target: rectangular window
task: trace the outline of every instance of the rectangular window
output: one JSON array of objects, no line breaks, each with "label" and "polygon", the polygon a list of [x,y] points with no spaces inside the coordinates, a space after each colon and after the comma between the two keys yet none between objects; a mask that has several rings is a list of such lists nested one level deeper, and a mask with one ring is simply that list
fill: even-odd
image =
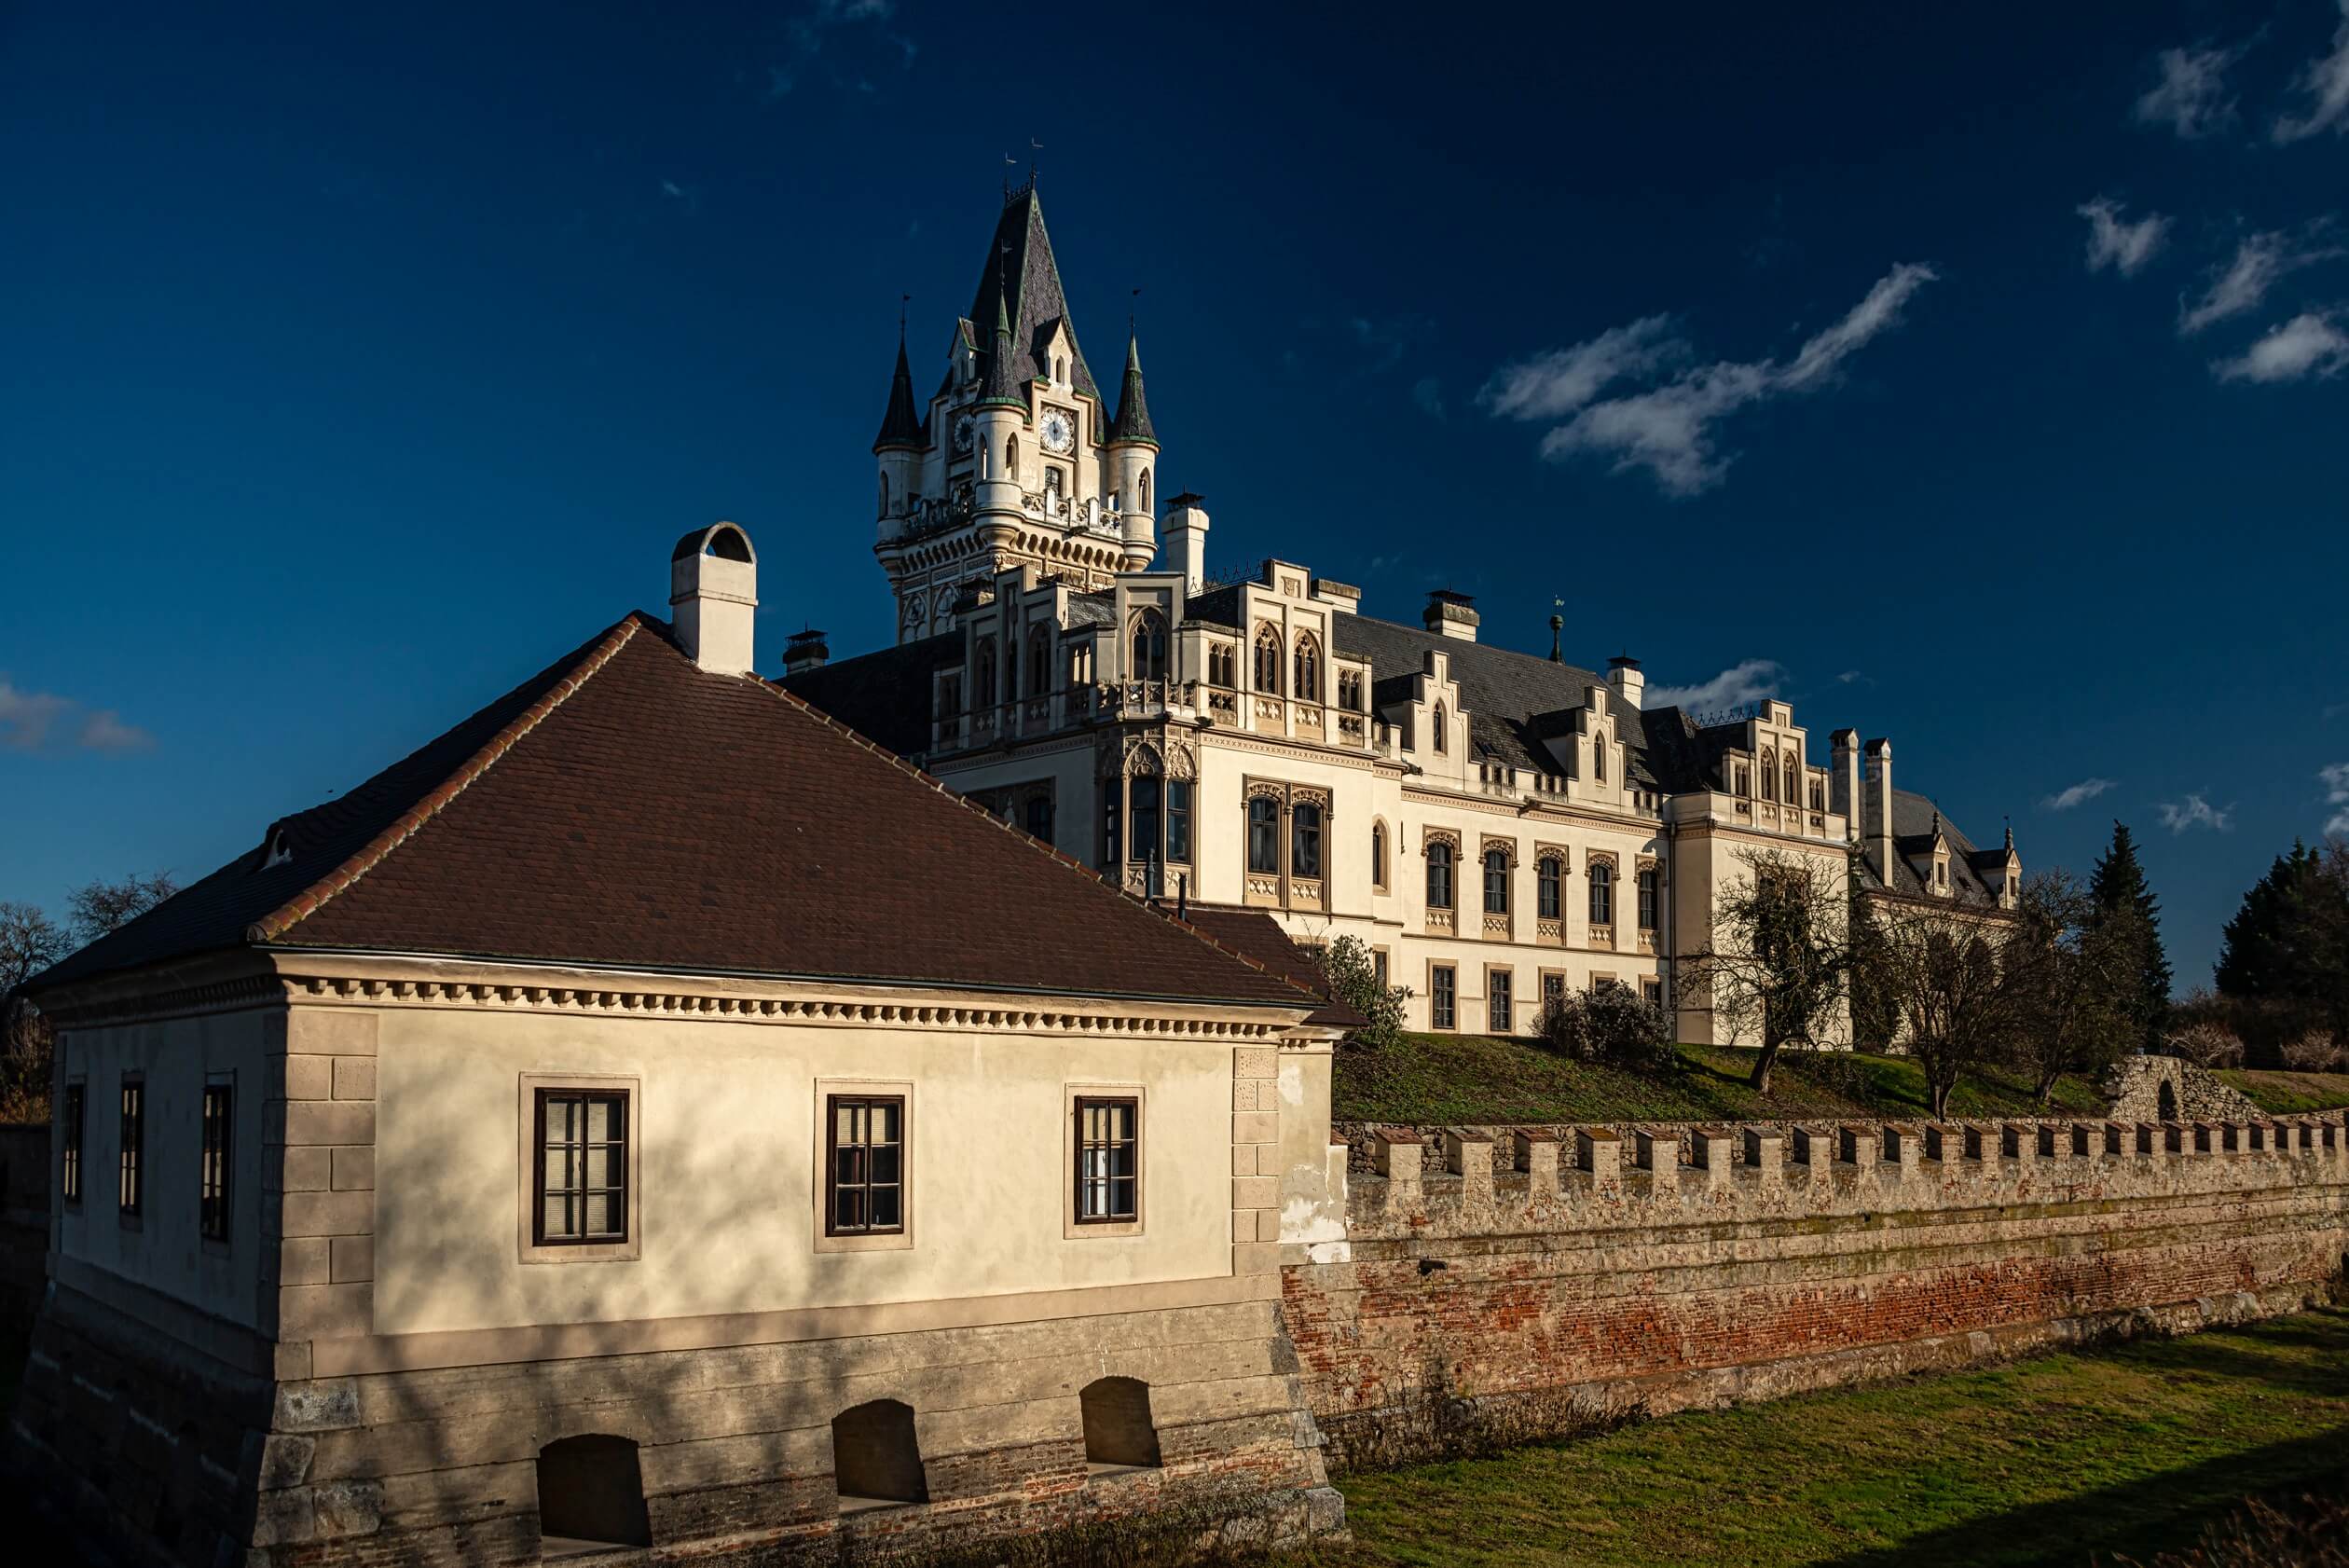
[{"label": "rectangular window", "polygon": [[1446,1031],[1455,1027],[1455,1009],[1456,977],[1454,968],[1447,965],[1436,965],[1431,969],[1431,1027]]},{"label": "rectangular window", "polygon": [[1488,1025],[1490,1031],[1497,1034],[1508,1034],[1514,1031],[1513,997],[1513,973],[1506,970],[1488,970]]},{"label": "rectangular window", "polygon": [[1563,1000],[1566,991],[1566,979],[1563,973],[1559,971],[1544,971],[1541,976],[1542,994],[1545,1004]]},{"label": "rectangular window", "polygon": [[1025,806],[1025,830],[1031,836],[1049,844],[1052,839],[1052,817],[1053,804],[1051,798],[1043,795],[1030,798]]},{"label": "rectangular window", "polygon": [[1146,861],[1157,861],[1161,854],[1161,780],[1155,777],[1138,777],[1130,781],[1132,858]]},{"label": "rectangular window", "polygon": [[828,1127],[826,1230],[831,1235],[894,1234],[904,1230],[903,1150],[904,1099],[900,1096],[834,1095],[828,1096]]},{"label": "rectangular window", "polygon": [[627,1096],[622,1092],[539,1089],[535,1095],[536,1156],[534,1188],[534,1246],[558,1246],[615,1244],[627,1241],[630,1207],[628,1200]]},{"label": "rectangular window", "polygon": [[1078,1223],[1133,1222],[1138,1216],[1138,1101],[1131,1098],[1079,1098],[1076,1102],[1075,1217]]},{"label": "rectangular window", "polygon": [[1664,999],[1663,984],[1660,979],[1653,978],[1644,978],[1642,983],[1642,998],[1650,1005],[1661,1009]]},{"label": "rectangular window", "polygon": [[1271,798],[1259,795],[1250,799],[1247,805],[1248,869],[1251,873],[1271,875],[1279,873],[1278,803]]},{"label": "rectangular window", "polygon": [[1298,878],[1314,879],[1321,875],[1322,809],[1317,804],[1299,804],[1292,809],[1292,873]]},{"label": "rectangular window", "polygon": [[142,1213],[144,1175],[144,1080],[126,1075],[121,1082],[118,1155],[118,1206],[123,1217],[137,1217]]},{"label": "rectangular window", "polygon": [[1112,779],[1104,784],[1104,807],[1102,865],[1105,870],[1115,868],[1120,860],[1120,825],[1124,804],[1122,779]]},{"label": "rectangular window", "polygon": [[1553,857],[1545,857],[1537,864],[1537,913],[1540,919],[1555,920],[1560,918],[1562,861]]},{"label": "rectangular window", "polygon": [[1374,949],[1372,955],[1372,964],[1375,981],[1381,993],[1388,988],[1388,955],[1385,949]]},{"label": "rectangular window", "polygon": [[205,1240],[227,1242],[229,1238],[233,1097],[231,1085],[225,1083],[206,1084],[202,1096],[199,1186],[199,1231]]},{"label": "rectangular window", "polygon": [[82,1201],[84,1133],[86,1118],[86,1083],[76,1081],[66,1084],[61,1114],[61,1159],[60,1178],[62,1197],[66,1204],[77,1204]]},{"label": "rectangular window", "polygon": [[1642,930],[1654,931],[1657,927],[1658,874],[1654,867],[1641,869],[1638,874],[1638,914],[1639,927]]},{"label": "rectangular window", "polygon": [[1192,784],[1188,780],[1171,779],[1166,782],[1167,844],[1166,859],[1173,863],[1188,864],[1192,859],[1191,839]]}]

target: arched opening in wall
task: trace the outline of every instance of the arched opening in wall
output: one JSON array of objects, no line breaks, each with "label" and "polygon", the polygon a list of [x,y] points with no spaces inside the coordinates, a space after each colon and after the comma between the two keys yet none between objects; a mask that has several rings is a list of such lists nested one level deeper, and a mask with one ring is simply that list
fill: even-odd
[{"label": "arched opening in wall", "polygon": [[652,1539],[636,1441],[615,1435],[591,1434],[559,1439],[541,1449],[536,1465],[542,1558],[548,1559],[602,1551],[620,1547],[649,1547]]},{"label": "arched opening in wall", "polygon": [[911,1408],[900,1401],[884,1399],[855,1407],[832,1419],[835,1487],[843,1505],[864,1506],[927,1502],[927,1485]]},{"label": "arched opening in wall", "polygon": [[2164,1079],[2158,1086],[2158,1119],[2164,1123],[2179,1121],[2177,1097],[2172,1083]]},{"label": "arched opening in wall", "polygon": [[1085,1386],[1080,1393],[1087,1463],[1091,1469],[1152,1467],[1161,1465],[1161,1451],[1150,1411],[1147,1384],[1136,1379],[1114,1376],[1102,1378]]}]

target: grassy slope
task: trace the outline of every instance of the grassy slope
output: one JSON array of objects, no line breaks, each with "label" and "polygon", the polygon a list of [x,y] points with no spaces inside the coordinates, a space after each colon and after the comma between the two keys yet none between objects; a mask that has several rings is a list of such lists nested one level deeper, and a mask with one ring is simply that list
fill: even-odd
[{"label": "grassy slope", "polygon": [[2224,1082],[2241,1092],[2272,1114],[2291,1114],[2349,1107],[2349,1074],[2300,1072],[2273,1070],[2223,1070],[2215,1075]]},{"label": "grassy slope", "polygon": [[2180,1547],[2247,1492],[2285,1495],[2342,1481],[2349,1463],[2349,1312],[2327,1311],[2260,1326],[1724,1411],[1677,1416],[1579,1442],[1340,1481],[1358,1545],[1325,1560],[1354,1568],[1437,1563],[1535,1568],[1707,1563],[2054,1568]]},{"label": "grassy slope", "polygon": [[[1757,1095],[1746,1084],[1754,1052],[1682,1045],[1683,1073],[1662,1080],[1565,1060],[1521,1040],[1453,1034],[1420,1034],[1382,1052],[1350,1045],[1339,1049],[1335,1073],[1334,1114],[1338,1119],[1417,1124],[1824,1118],[1916,1118],[1929,1107],[1919,1067],[1908,1058],[1858,1054],[1841,1057],[1830,1072],[1857,1081],[1834,1084],[1811,1081],[1797,1059],[1782,1056],[1769,1096]],[[2070,1078],[2060,1082],[2052,1105],[2042,1111],[2021,1081],[1995,1073],[1963,1081],[1954,1094],[1950,1112],[1957,1117],[2095,1113],[2100,1106],[2092,1085]]]}]

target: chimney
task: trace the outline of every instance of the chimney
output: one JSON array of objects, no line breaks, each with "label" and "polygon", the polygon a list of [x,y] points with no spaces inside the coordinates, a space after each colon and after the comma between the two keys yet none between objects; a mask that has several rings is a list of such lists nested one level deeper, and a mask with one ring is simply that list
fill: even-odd
[{"label": "chimney", "polygon": [[829,649],[825,631],[807,629],[788,638],[783,665],[786,678],[823,667],[829,660]]},{"label": "chimney", "polygon": [[1863,828],[1860,807],[1861,771],[1860,742],[1856,731],[1847,727],[1833,732],[1831,738],[1832,770],[1830,783],[1830,810],[1848,818],[1847,835],[1851,842],[1858,842]]},{"label": "chimney", "polygon": [[1179,571],[1184,575],[1187,597],[1202,593],[1204,578],[1204,556],[1209,522],[1202,497],[1189,491],[1172,497],[1160,531],[1164,571]]},{"label": "chimney", "polygon": [[755,557],[746,533],[737,525],[722,521],[683,535],[673,549],[671,606],[675,638],[682,649],[703,670],[715,674],[742,675],[753,669],[756,571]]},{"label": "chimney", "polygon": [[1868,810],[1874,815],[1873,833],[1879,873],[1888,887],[1893,886],[1893,827],[1891,765],[1891,750],[1889,738],[1872,738],[1865,743],[1867,798]]},{"label": "chimney", "polygon": [[1640,661],[1628,655],[1617,655],[1609,661],[1608,682],[1626,706],[1636,710],[1642,707],[1644,681]]},{"label": "chimney", "polygon": [[1447,589],[1431,591],[1423,615],[1423,624],[1429,632],[1473,642],[1477,640],[1477,628],[1481,618],[1473,608],[1473,598]]}]

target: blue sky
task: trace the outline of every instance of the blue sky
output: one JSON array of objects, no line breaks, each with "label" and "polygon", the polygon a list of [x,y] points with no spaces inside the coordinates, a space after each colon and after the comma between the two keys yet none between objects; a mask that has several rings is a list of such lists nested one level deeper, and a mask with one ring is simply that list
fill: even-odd
[{"label": "blue sky", "polygon": [[1133,288],[1167,484],[1208,496],[1216,564],[1277,554],[1364,586],[1369,612],[1409,620],[1432,585],[1477,594],[1487,639],[1543,652],[1554,598],[1579,663],[1630,650],[1661,685],[1788,697],[1819,743],[1839,724],[1894,737],[1897,775],[1985,840],[2010,813],[2027,865],[2087,865],[2118,814],[2139,832],[2182,982],[2202,981],[2239,893],[2291,839],[2349,823],[2349,0],[1960,7],[1416,8],[1010,9],[872,0],[749,7],[200,7],[21,1],[0,7],[0,165],[10,172],[0,306],[0,895],[58,905],[78,881],[162,866],[190,877],[253,846],[270,818],[345,788],[632,607],[662,608],[668,542],[712,516],[744,522],[762,549],[762,648],[813,621],[845,653],[888,637],[889,607],[871,555],[872,440],[906,292],[919,375],[933,376],[994,223],[1006,156],[1034,156],[1088,358],[1110,376]]}]

